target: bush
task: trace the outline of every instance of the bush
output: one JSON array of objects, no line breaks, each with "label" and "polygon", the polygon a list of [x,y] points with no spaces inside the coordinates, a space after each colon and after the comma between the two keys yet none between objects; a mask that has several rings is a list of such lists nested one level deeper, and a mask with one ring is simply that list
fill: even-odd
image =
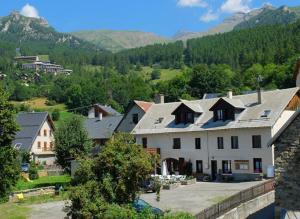
[{"label": "bush", "polygon": [[53,106],[57,104],[56,101],[52,100],[46,100],[45,103],[47,106]]},{"label": "bush", "polygon": [[35,163],[33,162],[31,162],[29,170],[29,178],[30,180],[34,180],[39,178],[38,173],[38,169]]},{"label": "bush", "polygon": [[58,121],[60,117],[60,110],[58,109],[54,109],[54,110],[51,115],[53,120],[54,121]]},{"label": "bush", "polygon": [[154,69],[151,74],[151,80],[155,80],[160,79],[161,75],[161,74],[160,70],[156,69]]}]

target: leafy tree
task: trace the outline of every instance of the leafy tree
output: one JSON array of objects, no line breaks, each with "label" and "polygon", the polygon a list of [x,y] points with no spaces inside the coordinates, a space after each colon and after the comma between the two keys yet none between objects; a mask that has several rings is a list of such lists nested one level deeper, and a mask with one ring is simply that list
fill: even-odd
[{"label": "leafy tree", "polygon": [[58,109],[54,109],[54,110],[51,115],[53,120],[54,121],[58,121],[60,117],[60,110]]},{"label": "leafy tree", "polygon": [[0,86],[0,161],[1,159],[0,168],[0,202],[6,201],[9,193],[17,181],[19,177],[20,169],[20,165],[18,161],[18,151],[12,147],[12,142],[18,129],[15,121],[14,112],[13,106],[7,101],[8,96]]},{"label": "leafy tree", "polygon": [[134,143],[133,137],[128,134],[121,133],[117,133],[106,143],[101,152],[97,157],[88,159],[86,158],[81,160],[79,169],[76,171],[74,183],[78,185],[71,194],[70,198],[71,200],[70,213],[73,217],[82,218],[87,218],[94,214],[96,218],[106,218],[103,216],[107,210],[107,204],[117,204],[122,206],[132,203],[136,198],[139,191],[139,185],[146,177],[146,176],[152,172],[154,167],[152,161],[151,155],[146,152],[141,146]]},{"label": "leafy tree", "polygon": [[64,121],[59,128],[55,131],[54,135],[55,139],[55,150],[57,162],[64,168],[69,169],[70,165],[67,159],[74,158],[78,156],[86,155],[90,149],[92,144],[85,129],[84,130],[82,118],[78,116],[72,116]]},{"label": "leafy tree", "polygon": [[154,69],[151,73],[151,80],[155,80],[160,79],[161,75],[161,73],[159,69]]}]

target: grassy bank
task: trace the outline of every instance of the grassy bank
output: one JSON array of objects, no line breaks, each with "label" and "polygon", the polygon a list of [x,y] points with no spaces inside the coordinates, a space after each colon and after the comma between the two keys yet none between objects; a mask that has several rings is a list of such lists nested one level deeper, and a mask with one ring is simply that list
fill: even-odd
[{"label": "grassy bank", "polygon": [[52,176],[40,177],[40,178],[36,180],[32,180],[31,182],[26,182],[22,179],[20,179],[14,189],[14,191],[18,191],[23,190],[36,188],[48,186],[54,186],[58,184],[59,185],[67,186],[70,182],[71,181],[71,177],[68,175],[64,175],[60,176]]}]

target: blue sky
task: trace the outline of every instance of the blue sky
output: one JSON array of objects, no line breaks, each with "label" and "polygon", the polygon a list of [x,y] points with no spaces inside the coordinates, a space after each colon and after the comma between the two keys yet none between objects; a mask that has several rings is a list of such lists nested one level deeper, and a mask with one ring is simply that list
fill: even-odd
[{"label": "blue sky", "polygon": [[292,0],[287,2],[286,0],[268,0],[264,1],[258,0],[24,0],[0,0],[0,16],[8,15],[13,10],[17,10],[28,16],[37,16],[44,17],[53,27],[59,31],[64,32],[83,30],[106,29],[121,30],[138,30],[150,32],[165,36],[173,36],[178,30],[191,31],[203,31],[221,22],[224,18],[237,11],[248,11],[261,6],[265,3],[270,3],[276,7],[287,4],[290,6],[295,6],[300,5],[300,0]]}]

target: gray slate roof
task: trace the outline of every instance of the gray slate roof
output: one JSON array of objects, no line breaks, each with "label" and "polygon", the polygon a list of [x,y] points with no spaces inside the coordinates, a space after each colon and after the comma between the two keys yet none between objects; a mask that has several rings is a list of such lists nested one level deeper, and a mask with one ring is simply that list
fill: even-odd
[{"label": "gray slate roof", "polygon": [[[291,88],[289,89],[266,91],[262,91],[262,97],[263,99],[262,104],[257,104],[257,93],[233,96],[232,103],[236,106],[243,107],[246,109],[237,116],[235,121],[221,121],[213,122],[213,112],[208,110],[221,98],[205,99],[190,101],[189,102],[193,104],[199,104],[203,110],[202,116],[195,118],[195,124],[175,124],[175,116],[171,113],[183,102],[176,102],[160,104],[153,104],[151,108],[147,112],[134,129],[132,133],[135,134],[152,134],[156,133],[179,132],[215,130],[239,128],[270,127],[274,125],[287,105],[294,95],[298,92],[299,88]],[[265,110],[271,110],[271,112],[267,118],[262,118],[261,116]],[[161,123],[157,123],[158,118],[164,118]],[[223,98],[227,101],[228,98]]]},{"label": "gray slate roof", "polygon": [[17,114],[16,121],[21,129],[16,134],[15,139],[13,142],[13,147],[17,144],[21,144],[20,149],[28,151],[30,151],[33,143],[36,138],[41,127],[47,119],[48,117],[48,113],[46,112],[33,112],[31,113],[23,112]]},{"label": "gray slate roof", "polygon": [[98,106],[101,108],[109,114],[114,116],[118,116],[121,115],[121,114],[110,106],[98,104],[95,105]]},{"label": "gray slate roof", "polygon": [[118,114],[120,115],[116,116],[111,116],[103,117],[102,120],[99,120],[99,118],[95,118],[87,119],[84,121],[84,126],[88,132],[89,138],[94,139],[106,139],[110,138],[118,125],[122,119],[123,115]]}]

